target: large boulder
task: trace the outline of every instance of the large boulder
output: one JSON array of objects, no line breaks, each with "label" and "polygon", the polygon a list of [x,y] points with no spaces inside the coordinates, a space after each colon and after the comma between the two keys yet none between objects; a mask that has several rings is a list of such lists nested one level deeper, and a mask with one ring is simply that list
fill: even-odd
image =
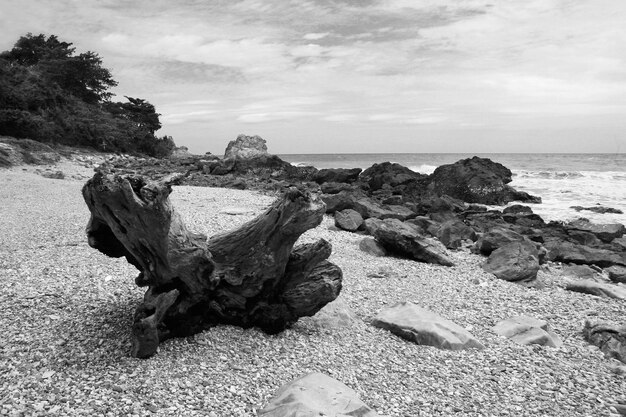
[{"label": "large boulder", "polygon": [[331,182],[338,183],[351,183],[357,180],[362,170],[359,168],[345,169],[347,168],[330,168],[328,169],[321,169],[313,176],[312,180],[320,184]]},{"label": "large boulder", "polygon": [[562,345],[562,341],[553,331],[549,324],[545,321],[526,316],[516,316],[499,322],[493,327],[493,331],[497,334],[505,337],[518,344],[525,345],[536,344],[553,347],[558,347]]},{"label": "large boulder", "polygon": [[512,179],[512,174],[510,170],[502,165],[485,158],[481,158],[476,157],[461,160],[453,164],[439,166],[429,178],[428,192],[437,195],[446,195],[457,198],[469,203],[500,205],[513,201],[536,203],[542,202],[540,198],[518,191],[507,185]]},{"label": "large boulder", "polygon": [[510,243],[524,240],[524,236],[512,230],[502,227],[494,227],[493,229],[480,235],[477,240],[473,248],[474,252],[488,256],[497,249]]},{"label": "large boulder", "polygon": [[594,248],[557,239],[551,239],[546,241],[544,245],[548,251],[548,259],[552,261],[556,261],[565,263],[569,263],[591,265],[596,265],[603,268],[615,265],[626,266],[626,252],[616,252],[608,249]]},{"label": "large boulder", "polygon": [[588,279],[584,279],[582,280],[571,281],[566,285],[566,289],[571,291],[589,294],[604,298],[613,298],[615,299],[626,300],[626,286],[619,285],[608,283],[600,282]]},{"label": "large boulder", "polygon": [[586,322],[583,331],[584,338],[590,343],[596,346],[609,357],[614,358],[626,364],[626,324],[624,325],[618,326],[607,323],[599,323],[591,324],[590,322]]},{"label": "large boulder", "polygon": [[539,260],[539,254],[535,244],[527,240],[522,240],[509,243],[492,252],[488,259],[482,266],[485,271],[494,274],[497,278],[513,282],[534,280],[540,267]]},{"label": "large boulder", "polygon": [[364,221],[361,215],[356,211],[352,209],[347,209],[335,212],[335,216],[334,217],[336,226],[344,230],[355,232],[360,228]]},{"label": "large boulder", "polygon": [[311,373],[285,384],[270,400],[266,407],[258,412],[258,416],[269,417],[295,417],[342,416],[377,417],[378,414],[361,401],[356,392],[344,384],[322,373]]},{"label": "large boulder", "polygon": [[372,191],[381,189],[384,185],[388,185],[394,187],[405,184],[412,181],[425,178],[428,176],[413,171],[408,168],[396,163],[384,162],[383,163],[375,164],[371,167],[366,169],[361,175],[361,181],[366,182]]},{"label": "large boulder", "polygon": [[475,241],[477,236],[475,231],[469,226],[459,219],[455,219],[444,222],[437,231],[437,237],[444,245],[447,249],[459,249],[464,241]]},{"label": "large boulder", "polygon": [[617,223],[613,224],[596,224],[591,222],[586,219],[578,219],[567,224],[566,227],[571,229],[588,232],[593,234],[602,241],[608,243],[617,238],[621,238],[626,232],[626,227],[622,224]]},{"label": "large boulder", "polygon": [[261,156],[268,155],[266,141],[259,136],[247,136],[241,133],[235,140],[228,143],[224,157],[226,159],[247,159]]},{"label": "large boulder", "polygon": [[453,266],[454,264],[449,257],[445,247],[438,241],[434,239],[421,236],[418,232],[418,229],[412,225],[401,221],[397,219],[386,219],[376,224],[372,234],[388,251],[419,261],[447,266]]},{"label": "large boulder", "polygon": [[372,322],[374,326],[388,330],[403,338],[421,345],[427,345],[449,350],[459,350],[472,348],[483,349],[484,345],[477,340],[473,335],[464,328],[448,320],[433,312],[420,307],[410,302],[401,302],[389,308],[383,309]]}]

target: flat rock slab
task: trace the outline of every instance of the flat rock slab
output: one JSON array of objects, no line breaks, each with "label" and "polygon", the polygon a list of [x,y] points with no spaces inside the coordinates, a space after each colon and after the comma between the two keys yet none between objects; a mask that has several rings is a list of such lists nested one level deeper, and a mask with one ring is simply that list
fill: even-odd
[{"label": "flat rock slab", "polygon": [[626,287],[619,285],[599,282],[585,279],[587,280],[581,280],[569,282],[566,287],[567,290],[584,293],[606,298],[612,298],[624,300],[626,299]]},{"label": "flat rock slab", "polygon": [[340,382],[322,373],[310,373],[283,386],[264,409],[260,410],[258,415],[266,417],[318,417],[322,416],[335,417],[377,417],[378,414],[361,401],[354,390]]},{"label": "flat rock slab", "polygon": [[389,251],[418,261],[448,266],[454,266],[444,246],[437,240],[431,238],[427,238],[419,235],[416,227],[408,223],[403,222],[397,219],[389,218],[377,223],[371,232],[377,240]]},{"label": "flat rock slab", "polygon": [[245,208],[237,207],[225,207],[220,210],[220,214],[224,214],[236,216],[237,215],[244,215],[253,214],[254,212],[253,210]]},{"label": "flat rock slab", "polygon": [[477,340],[472,334],[462,327],[444,318],[433,312],[420,307],[410,302],[401,302],[389,308],[382,310],[372,322],[375,327],[386,329],[403,338],[421,345],[427,345],[449,350],[460,350],[472,348],[483,349],[484,345]]},{"label": "flat rock slab", "polygon": [[558,347],[562,345],[562,340],[552,330],[548,323],[545,321],[526,316],[516,316],[502,321],[498,323],[493,327],[493,331],[497,334],[505,337],[519,344],[523,345],[536,344],[553,347]]}]

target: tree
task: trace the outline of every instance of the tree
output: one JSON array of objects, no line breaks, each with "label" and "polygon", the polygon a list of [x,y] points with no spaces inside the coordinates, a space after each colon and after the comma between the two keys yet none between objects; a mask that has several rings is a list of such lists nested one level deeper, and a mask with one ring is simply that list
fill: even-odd
[{"label": "tree", "polygon": [[69,93],[88,103],[93,104],[108,100],[113,95],[107,90],[117,85],[109,70],[103,67],[101,58],[95,53],[90,51],[74,56],[75,49],[71,43],[61,42],[54,34],[47,38],[42,34],[34,36],[30,33],[18,40],[12,50],[3,52],[0,57],[10,63],[28,67],[37,66],[43,76]]}]

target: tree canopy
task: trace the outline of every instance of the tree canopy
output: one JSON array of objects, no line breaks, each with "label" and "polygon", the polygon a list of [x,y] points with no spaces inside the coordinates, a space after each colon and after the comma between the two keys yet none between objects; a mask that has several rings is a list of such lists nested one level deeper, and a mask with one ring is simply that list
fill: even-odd
[{"label": "tree canopy", "polygon": [[0,53],[0,134],[60,144],[88,146],[107,151],[137,152],[155,156],[166,156],[175,146],[171,137],[156,138],[155,133],[161,126],[155,107],[144,99],[125,96],[128,102],[112,102],[113,93],[109,89],[118,85],[108,69],[102,67],[102,60],[98,54],[92,51],[76,54],[72,43],[60,41],[55,35],[33,35],[29,33],[19,39],[11,50]]}]

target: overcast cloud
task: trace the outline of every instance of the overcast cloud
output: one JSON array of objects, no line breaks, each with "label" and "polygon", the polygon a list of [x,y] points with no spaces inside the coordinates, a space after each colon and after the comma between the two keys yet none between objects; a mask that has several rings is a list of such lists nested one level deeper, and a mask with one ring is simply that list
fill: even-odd
[{"label": "overcast cloud", "polygon": [[58,35],[62,40],[73,42],[79,52],[90,50],[99,53],[119,84],[114,93],[148,99],[162,115],[163,129],[157,133],[173,135],[178,144],[188,146],[192,151],[222,153],[228,141],[240,133],[263,135],[273,153],[392,152],[626,152],[626,3],[618,0],[497,0],[489,1],[467,0],[297,0],[188,1],[60,0],[45,2],[30,0],[3,0],[0,12],[0,50],[10,49],[17,39],[28,32]]}]

